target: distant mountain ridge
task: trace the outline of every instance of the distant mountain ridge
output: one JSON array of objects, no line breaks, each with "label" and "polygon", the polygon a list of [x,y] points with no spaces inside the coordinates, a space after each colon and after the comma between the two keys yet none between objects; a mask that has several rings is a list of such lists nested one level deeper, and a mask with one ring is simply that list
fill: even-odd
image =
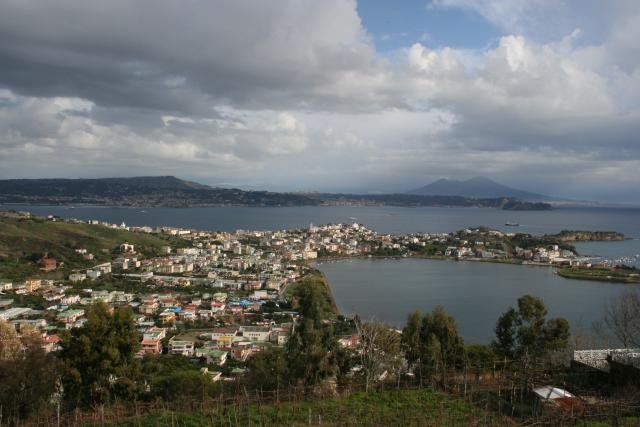
[{"label": "distant mountain ridge", "polygon": [[125,206],[155,206],[178,207],[216,206],[297,206],[318,205],[319,201],[299,194],[258,191],[247,191],[231,188],[215,188],[171,176],[85,179],[18,179],[0,180],[0,203],[53,204],[83,204]]},{"label": "distant mountain ridge", "polygon": [[281,193],[264,191],[249,191],[233,188],[216,188],[184,180],[171,176],[148,177],[85,179],[18,179],[0,180],[0,203],[39,204],[71,205],[76,204],[147,207],[154,206],[177,207],[232,206],[315,206],[319,205],[396,206],[429,206],[490,207],[508,210],[546,210],[552,207],[545,203],[530,203],[514,197],[479,197],[403,194],[390,194],[382,195]]},{"label": "distant mountain ridge", "polygon": [[553,197],[517,189],[500,184],[490,179],[478,176],[464,181],[445,179],[441,179],[422,187],[409,191],[408,194],[423,195],[457,196],[473,198],[485,198],[508,197],[515,198],[525,201],[550,201],[555,199]]},{"label": "distant mountain ridge", "polygon": [[44,179],[20,179],[0,180],[0,194],[6,191],[17,192],[21,191],[30,192],[39,192],[44,191],[64,194],[71,191],[78,193],[115,192],[129,192],[135,194],[143,192],[165,190],[212,190],[210,186],[180,179],[173,176],[141,176],[143,177],[75,179],[60,178]]}]

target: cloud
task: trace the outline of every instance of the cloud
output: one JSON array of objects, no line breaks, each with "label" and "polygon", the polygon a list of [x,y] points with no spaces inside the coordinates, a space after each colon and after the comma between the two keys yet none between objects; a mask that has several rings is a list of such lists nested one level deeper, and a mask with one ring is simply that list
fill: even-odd
[{"label": "cloud", "polygon": [[396,52],[377,53],[372,41],[386,36],[366,32],[353,0],[299,1],[174,2],[170,0],[56,1],[0,0],[0,177],[103,176],[168,173],[213,184],[222,182],[276,190],[315,189],[337,191],[401,191],[443,176],[463,177],[482,174],[533,190],[564,195],[630,197],[640,200],[640,193],[629,189],[614,195],[612,187],[628,188],[637,179],[640,162],[640,54],[636,40],[640,37],[640,6],[634,1],[559,1],[433,0],[431,8],[455,8],[482,16],[505,33],[487,48],[471,50],[429,46],[428,37]]},{"label": "cloud", "polygon": [[357,102],[359,100],[338,96],[333,83],[358,76],[374,78],[378,59],[362,27],[353,1],[329,0],[321,2],[303,2],[283,0],[274,3],[258,1],[177,3],[170,0],[144,0],[133,3],[123,0],[108,2],[63,0],[58,2],[3,0],[0,18],[0,59],[3,64],[0,74],[2,81],[20,93],[47,96],[51,94],[82,97],[100,105],[163,109],[188,114],[207,114],[210,103],[225,103],[248,108],[318,106]]}]

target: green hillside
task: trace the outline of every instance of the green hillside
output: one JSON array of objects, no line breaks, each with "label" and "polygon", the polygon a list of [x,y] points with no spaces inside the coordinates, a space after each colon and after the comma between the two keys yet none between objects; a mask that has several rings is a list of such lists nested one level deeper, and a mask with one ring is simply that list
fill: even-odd
[{"label": "green hillside", "polygon": [[[0,279],[21,280],[28,276],[46,276],[37,267],[36,262],[45,254],[64,264],[46,277],[58,278],[72,269],[89,267],[101,261],[107,261],[113,258],[119,245],[124,242],[134,244],[137,252],[145,256],[156,254],[161,246],[169,244],[179,244],[183,242],[168,237],[108,228],[104,226],[48,220],[38,217],[29,218],[8,212],[0,212]],[[96,257],[93,261],[83,259],[74,249],[85,249]]]}]

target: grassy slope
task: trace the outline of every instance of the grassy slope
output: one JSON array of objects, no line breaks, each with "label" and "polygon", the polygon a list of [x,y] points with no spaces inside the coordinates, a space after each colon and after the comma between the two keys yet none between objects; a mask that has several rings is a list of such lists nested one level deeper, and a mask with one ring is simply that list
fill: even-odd
[{"label": "grassy slope", "polygon": [[[29,219],[20,218],[6,214],[0,214],[0,278],[19,280],[31,275],[40,275],[33,259],[46,253],[60,261],[65,262],[65,271],[75,268],[84,268],[113,258],[113,252],[122,242],[128,242],[136,246],[136,250],[145,255],[151,255],[157,252],[160,246],[167,245],[169,241],[165,238],[123,230],[111,229],[104,226],[47,221],[39,218]],[[95,261],[87,261],[74,251],[79,248],[84,248],[97,257]]]},{"label": "grassy slope", "polygon": [[261,405],[226,406],[209,410],[192,412],[155,412],[141,417],[125,419],[116,425],[128,426],[152,426],[165,425],[188,426],[229,425],[271,425],[298,426],[311,424],[316,425],[419,425],[423,426],[460,425],[507,425],[504,421],[456,397],[430,390],[395,390],[382,392],[356,393],[346,398],[333,398],[295,403],[286,403]]}]

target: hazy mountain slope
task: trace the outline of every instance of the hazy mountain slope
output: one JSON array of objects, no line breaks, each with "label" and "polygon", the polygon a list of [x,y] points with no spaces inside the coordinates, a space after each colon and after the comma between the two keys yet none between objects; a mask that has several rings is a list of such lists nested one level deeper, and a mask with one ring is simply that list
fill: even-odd
[{"label": "hazy mountain slope", "polygon": [[483,177],[475,177],[464,181],[441,179],[422,187],[408,192],[409,194],[426,195],[436,195],[457,196],[479,198],[512,197],[528,201],[553,200],[552,197],[509,187]]}]

